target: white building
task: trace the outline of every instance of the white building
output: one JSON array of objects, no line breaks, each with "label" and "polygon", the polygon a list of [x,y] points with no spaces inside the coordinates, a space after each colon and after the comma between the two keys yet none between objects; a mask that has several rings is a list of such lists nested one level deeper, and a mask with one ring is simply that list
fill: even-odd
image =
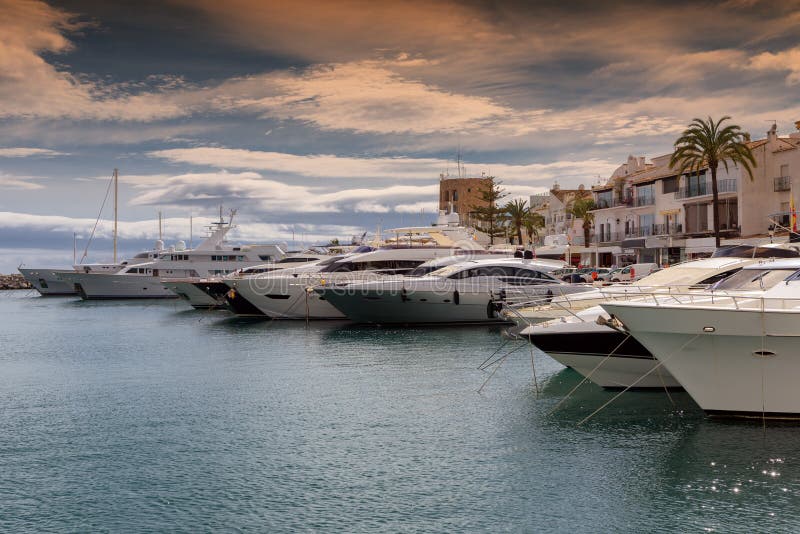
[{"label": "white building", "polygon": [[[632,156],[613,173],[606,184],[591,188],[595,199],[593,243],[580,249],[582,263],[606,265],[636,262],[653,262],[669,264],[714,251],[711,178],[707,168],[697,174],[687,173],[679,176],[669,165],[670,153],[646,162],[645,158]],[[746,171],[732,164],[727,169],[721,163],[717,175],[721,236],[729,242],[769,240],[771,231],[778,236],[788,235],[789,197],[792,191],[792,173],[800,177],[800,132],[780,138],[774,125],[765,139],[748,143],[757,162],[752,181]],[[795,194],[795,206],[799,197]]]}]

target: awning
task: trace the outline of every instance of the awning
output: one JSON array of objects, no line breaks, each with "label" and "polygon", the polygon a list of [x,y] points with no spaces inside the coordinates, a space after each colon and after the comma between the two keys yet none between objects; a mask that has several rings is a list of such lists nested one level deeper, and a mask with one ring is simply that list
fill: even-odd
[{"label": "awning", "polygon": [[623,240],[621,244],[623,248],[631,248],[635,249],[637,248],[642,249],[640,248],[645,248],[645,238],[635,238],[631,239],[627,239]]}]

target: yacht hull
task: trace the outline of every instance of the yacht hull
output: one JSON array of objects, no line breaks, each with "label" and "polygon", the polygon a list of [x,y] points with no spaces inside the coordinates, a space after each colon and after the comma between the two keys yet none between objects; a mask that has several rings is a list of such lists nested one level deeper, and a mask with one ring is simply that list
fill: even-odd
[{"label": "yacht hull", "polygon": [[188,280],[176,281],[162,280],[161,284],[196,309],[221,309],[226,307],[224,296],[228,289],[226,285],[220,281],[194,279],[196,280]]},{"label": "yacht hull", "polygon": [[263,315],[276,319],[311,319],[316,320],[341,319],[345,316],[317,293],[309,289],[319,280],[290,279],[286,278],[270,280],[266,282],[262,279],[226,281],[231,290],[226,297],[231,310],[240,315],[254,315],[253,308]]},{"label": "yacht hull", "polygon": [[68,281],[72,283],[83,300],[138,299],[155,299],[178,298],[176,294],[161,284],[159,278],[143,275],[122,275],[91,273],[70,273],[62,276]]},{"label": "yacht hull", "polygon": [[73,284],[65,281],[61,277],[62,274],[75,272],[73,270],[19,268],[18,270],[31,285],[35,289],[43,296],[73,296],[78,294]]},{"label": "yacht hull", "polygon": [[523,334],[538,348],[563,365],[570,367],[596,384],[605,388],[681,388],[680,383],[654,358],[650,352],[633,337],[610,328],[592,323],[557,323],[546,327],[526,329]]},{"label": "yacht hull", "polygon": [[770,311],[654,306],[607,302],[603,307],[622,321],[635,337],[661,361],[663,365],[683,386],[701,408],[711,415],[800,419],[800,391],[797,387],[797,378],[800,374],[800,311]]},{"label": "yacht hull", "polygon": [[489,291],[469,292],[453,289],[452,291],[415,289],[406,293],[399,291],[388,291],[382,288],[376,289],[356,288],[349,290],[345,288],[331,288],[319,289],[328,301],[351,320],[360,323],[383,324],[444,324],[467,323],[508,323],[508,319],[498,314],[498,309]]}]

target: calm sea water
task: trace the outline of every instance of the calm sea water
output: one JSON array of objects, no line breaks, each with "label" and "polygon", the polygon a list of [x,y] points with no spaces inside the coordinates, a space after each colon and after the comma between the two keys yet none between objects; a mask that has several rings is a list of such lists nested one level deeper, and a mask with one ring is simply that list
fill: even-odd
[{"label": "calm sea water", "polygon": [[539,389],[534,386],[528,349],[510,355],[481,392],[477,392],[489,374],[476,368],[503,343],[498,329],[489,327],[412,329],[358,327],[342,323],[299,323],[235,320],[223,312],[191,312],[178,302],[95,303],[35,297],[26,292],[0,292],[0,531],[434,531],[797,531],[800,527],[800,428],[708,421],[684,393],[628,393],[580,428],[575,424],[614,394],[585,385],[554,414],[548,413],[578,381],[577,375],[538,352],[534,357]]}]

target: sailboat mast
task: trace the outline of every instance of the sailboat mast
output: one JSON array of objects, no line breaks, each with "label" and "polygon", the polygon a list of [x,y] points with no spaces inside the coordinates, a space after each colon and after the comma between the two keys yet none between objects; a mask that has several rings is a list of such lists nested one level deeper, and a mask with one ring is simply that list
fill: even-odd
[{"label": "sailboat mast", "polygon": [[113,262],[117,264],[117,249],[118,227],[118,170],[116,167],[114,170],[114,215],[113,250]]}]

